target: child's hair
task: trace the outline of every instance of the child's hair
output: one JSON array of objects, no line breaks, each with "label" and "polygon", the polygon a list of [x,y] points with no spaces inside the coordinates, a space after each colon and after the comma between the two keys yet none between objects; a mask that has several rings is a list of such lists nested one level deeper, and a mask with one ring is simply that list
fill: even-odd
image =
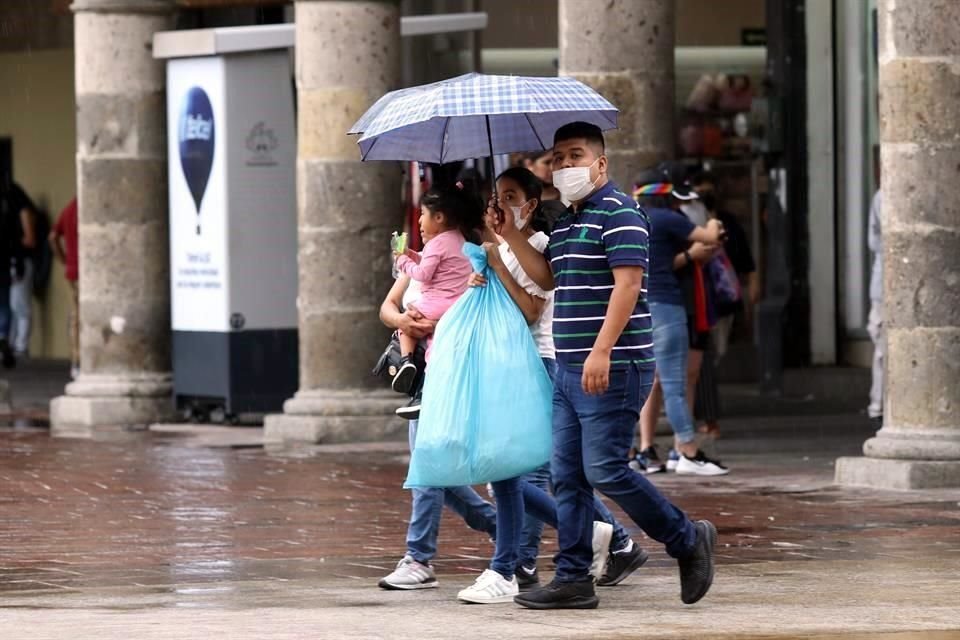
[{"label": "child's hair", "polygon": [[527,200],[537,199],[537,206],[532,215],[530,227],[535,230],[550,234],[551,230],[549,221],[542,211],[542,199],[543,183],[529,170],[522,167],[513,167],[505,170],[497,177],[497,181],[503,178],[507,178],[517,183]]},{"label": "child's hair", "polygon": [[473,188],[459,182],[455,185],[444,187],[433,187],[421,196],[420,204],[433,214],[442,213],[446,218],[447,227],[458,229],[467,241],[479,244],[481,240],[479,230],[483,224],[483,214],[484,206],[481,198]]}]

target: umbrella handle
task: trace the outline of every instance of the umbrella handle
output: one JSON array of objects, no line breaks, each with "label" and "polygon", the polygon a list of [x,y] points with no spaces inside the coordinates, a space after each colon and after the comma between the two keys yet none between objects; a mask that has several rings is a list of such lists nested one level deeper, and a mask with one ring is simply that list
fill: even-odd
[{"label": "umbrella handle", "polygon": [[[486,133],[487,133],[489,153],[489,161],[491,188],[491,196],[495,198],[496,196],[496,183],[495,168],[490,121],[489,115],[485,115]],[[495,208],[500,216],[504,215],[497,202]]]}]

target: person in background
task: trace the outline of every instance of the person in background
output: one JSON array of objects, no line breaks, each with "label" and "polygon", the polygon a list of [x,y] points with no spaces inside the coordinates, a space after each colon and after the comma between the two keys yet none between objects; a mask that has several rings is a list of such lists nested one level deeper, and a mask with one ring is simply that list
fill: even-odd
[{"label": "person in background", "polygon": [[566,206],[561,200],[560,193],[553,184],[552,177],[552,150],[545,150],[526,154],[523,159],[522,166],[531,172],[543,184],[543,191],[540,211],[546,222],[546,232],[549,233],[557,220],[565,214]]},{"label": "person in background", "polygon": [[20,202],[9,175],[0,176],[0,361],[5,369],[15,367],[17,361],[13,350],[7,339],[11,323],[10,290],[13,279],[22,273],[23,266],[20,239],[21,235],[19,218]]},{"label": "person in background", "polygon": [[25,358],[28,353],[32,319],[32,297],[35,262],[34,257],[37,247],[35,216],[35,207],[30,199],[18,184],[11,182],[6,197],[9,214],[15,216],[17,225],[16,238],[19,246],[15,248],[21,259],[21,266],[10,274],[12,278],[9,291],[9,305],[12,316],[7,333],[8,342],[16,358]]},{"label": "person in background", "polygon": [[661,402],[665,403],[667,416],[674,433],[674,447],[676,463],[672,468],[678,473],[704,476],[725,475],[729,470],[718,461],[710,459],[699,449],[688,394],[693,392],[688,383],[691,373],[691,323],[696,320],[688,313],[683,279],[696,265],[712,258],[723,237],[723,225],[717,220],[709,220],[705,226],[698,226],[679,210],[685,200],[676,196],[690,196],[684,185],[669,182],[673,177],[661,165],[640,173],[634,193],[638,203],[650,218],[650,285],[647,296],[652,321],[654,354],[656,359],[656,373],[652,390],[640,413],[640,445],[631,465],[634,470],[644,474],[662,472],[665,468],[653,443]]},{"label": "person in background", "polygon": [[522,166],[528,170],[537,178],[538,178],[543,186],[543,201],[560,200],[560,193],[553,184],[552,179],[552,150],[548,149],[527,154],[522,158]]},{"label": "person in background", "polygon": [[[761,295],[760,279],[747,234],[733,213],[722,209],[716,187],[716,182],[712,174],[704,172],[695,176],[692,181],[693,188],[698,194],[710,217],[716,218],[723,224],[727,237],[724,249],[745,288],[751,308],[758,303]],[[717,305],[718,319],[711,333],[715,348],[717,363],[724,356],[728,348],[736,314],[745,310],[743,300],[730,306]]]},{"label": "person in background", "polygon": [[[736,317],[753,308],[759,298],[760,290],[756,267],[747,235],[734,214],[720,208],[716,188],[716,181],[712,175],[706,172],[700,172],[690,180],[707,218],[720,220],[724,227],[726,238],[723,247],[727,265],[732,267],[742,291],[746,291],[750,301],[750,306],[745,308],[743,294],[735,301],[725,301],[711,288],[711,300],[715,324],[711,327],[708,349],[701,366],[699,381],[696,388],[694,415],[705,422],[698,430],[716,439],[720,434],[719,418],[720,410],[719,392],[716,375],[716,368],[728,349]],[[709,266],[716,267],[716,261],[724,257],[719,255]],[[708,278],[710,285],[714,283],[713,278]]]},{"label": "person in background", "polygon": [[884,321],[883,272],[882,195],[879,188],[874,195],[870,206],[868,226],[868,245],[873,257],[869,289],[870,303],[868,322],[868,332],[874,344],[874,350],[872,362],[872,377],[868,410],[868,415],[875,428],[879,429],[883,426],[884,374],[886,347],[886,341]]},{"label": "person in background", "polygon": [[75,379],[80,371],[79,348],[79,299],[78,280],[79,276],[78,261],[78,208],[75,196],[59,214],[57,221],[50,233],[48,239],[49,244],[55,255],[64,265],[65,277],[71,288],[71,308],[69,321],[70,333],[71,361],[71,374]]},{"label": "person in background", "polygon": [[[721,242],[715,241],[710,243],[690,244],[690,253],[697,255],[693,261],[679,262],[675,270],[681,286],[687,316],[688,348],[686,358],[687,368],[685,396],[691,418],[694,414],[698,388],[706,354],[710,349],[711,337],[710,332],[716,316],[712,298],[713,290],[704,269],[722,248]],[[666,161],[656,167],[670,187],[669,208],[684,216],[694,225],[707,224],[707,209],[698,202],[699,198],[688,178],[689,170],[683,163]],[[665,469],[676,471],[684,454],[673,447],[669,452]],[[706,403],[711,413],[708,417],[715,420],[719,403],[716,390],[707,388],[714,393]],[[708,468],[718,474],[724,467],[716,461],[710,461]],[[714,383],[712,376],[707,383]],[[654,227],[654,236],[658,231]]]}]

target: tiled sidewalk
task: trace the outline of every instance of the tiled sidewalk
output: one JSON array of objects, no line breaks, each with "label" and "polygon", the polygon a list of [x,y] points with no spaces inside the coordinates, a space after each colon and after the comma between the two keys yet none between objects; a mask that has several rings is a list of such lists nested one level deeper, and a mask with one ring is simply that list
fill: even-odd
[{"label": "tiled sidewalk", "polygon": [[[709,480],[661,475],[654,480],[691,515],[713,519],[720,531],[718,580],[712,593],[694,608],[680,605],[675,565],[654,542],[636,536],[652,554],[651,563],[623,585],[601,591],[601,608],[595,612],[533,613],[510,606],[458,606],[454,594],[485,566],[492,545],[448,514],[444,519],[437,567],[442,587],[428,592],[386,593],[374,586],[401,556],[409,497],[400,487],[407,462],[402,443],[270,450],[251,447],[256,429],[181,429],[123,434],[106,441],[51,440],[44,429],[6,429],[0,440],[0,619],[8,623],[0,638],[460,638],[778,636],[827,633],[960,630],[960,493],[947,491],[900,494],[830,487],[834,457],[854,453],[869,432],[863,420],[846,416],[749,418],[730,422],[716,448],[735,470],[727,477]],[[548,531],[540,569],[549,574],[556,538]]]}]

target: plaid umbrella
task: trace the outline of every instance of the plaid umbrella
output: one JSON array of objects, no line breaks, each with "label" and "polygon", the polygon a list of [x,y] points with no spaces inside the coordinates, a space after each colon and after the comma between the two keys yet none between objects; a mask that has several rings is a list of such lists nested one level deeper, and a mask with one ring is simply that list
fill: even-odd
[{"label": "plaid umbrella", "polygon": [[616,128],[618,110],[608,101],[588,86],[570,77],[532,77],[487,75],[472,73],[440,82],[391,92],[379,99],[347,133],[360,136],[359,143],[363,160],[410,160],[442,164],[465,159],[551,148],[555,130],[566,124],[579,121],[595,124],[603,130]]}]

